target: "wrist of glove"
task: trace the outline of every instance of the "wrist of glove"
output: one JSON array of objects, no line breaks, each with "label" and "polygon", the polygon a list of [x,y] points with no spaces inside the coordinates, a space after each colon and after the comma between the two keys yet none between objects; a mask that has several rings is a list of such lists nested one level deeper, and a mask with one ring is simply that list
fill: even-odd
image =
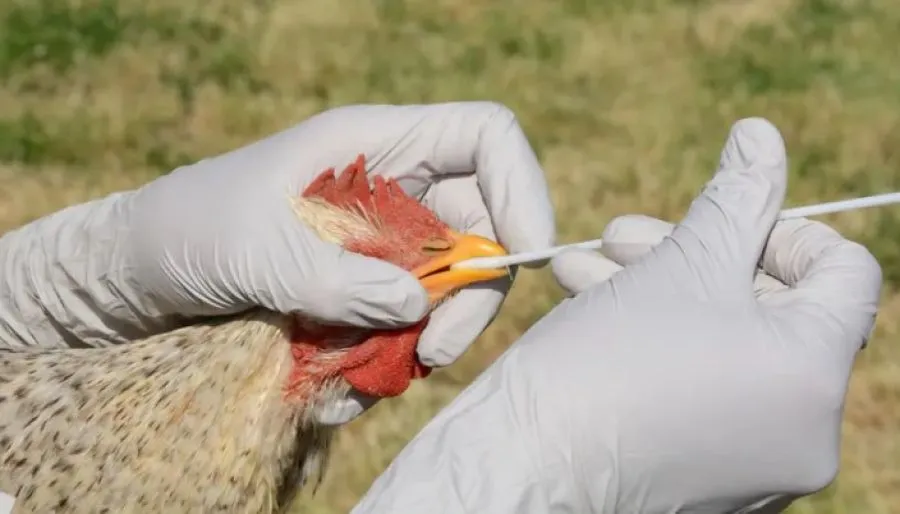
[{"label": "wrist of glove", "polygon": [[131,241],[129,200],[134,193],[126,192],[67,208],[3,235],[0,241],[0,346],[13,347],[36,346],[42,347],[99,346],[120,343],[166,327],[164,316],[152,309],[135,286],[130,267]]}]

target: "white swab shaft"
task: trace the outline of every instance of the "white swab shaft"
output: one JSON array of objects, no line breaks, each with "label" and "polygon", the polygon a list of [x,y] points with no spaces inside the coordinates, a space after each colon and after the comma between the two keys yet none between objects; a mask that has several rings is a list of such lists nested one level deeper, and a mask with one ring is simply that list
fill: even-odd
[{"label": "white swab shaft", "polygon": [[886,205],[900,203],[900,192],[895,192],[853,199],[825,203],[783,210],[779,215],[779,219],[790,219],[794,218],[815,216],[825,214]]},{"label": "white swab shaft", "polygon": [[[597,250],[602,246],[601,238],[577,243],[562,245],[539,251],[520,253],[502,257],[490,257],[469,259],[455,264],[451,268],[492,269],[549,259],[568,249],[576,248]],[[788,219],[813,216],[892,204],[900,203],[900,192],[895,192],[847,200],[831,202],[782,210],[777,219]]]}]

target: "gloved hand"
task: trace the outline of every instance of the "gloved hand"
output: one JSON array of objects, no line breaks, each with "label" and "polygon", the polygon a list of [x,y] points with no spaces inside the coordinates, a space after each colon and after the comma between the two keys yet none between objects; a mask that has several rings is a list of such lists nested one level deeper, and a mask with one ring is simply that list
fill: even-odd
[{"label": "gloved hand", "polygon": [[[373,486],[353,513],[542,513],[565,512],[620,513],[672,513],[779,512],[798,496],[815,492],[833,480],[838,468],[842,408],[853,359],[873,328],[881,281],[881,269],[869,252],[822,224],[802,219],[775,223],[786,189],[786,159],[779,131],[763,119],[747,119],[735,124],[722,154],[719,171],[692,205],[684,220],[672,229],[657,220],[628,216],[611,223],[603,235],[608,259],[582,252],[565,253],[552,261],[557,278],[577,293],[553,309],[415,437]],[[754,295],[754,277],[759,263],[767,275],[758,277]]]},{"label": "gloved hand", "polygon": [[[499,104],[482,102],[410,106],[352,106],[326,111],[282,132],[239,149],[180,168],[136,190],[65,209],[0,238],[0,341],[8,345],[107,345],[172,329],[196,317],[231,314],[259,306],[282,312],[301,312],[331,322],[378,328],[396,327],[417,321],[426,313],[427,294],[412,275],[391,265],[348,252],[319,239],[298,221],[288,200],[330,166],[341,170],[363,152],[371,173],[398,178],[405,192],[420,198],[453,228],[497,240],[513,252],[551,247],[555,238],[553,213],[543,173],[513,113]],[[509,287],[509,279],[494,284],[466,289],[438,308],[422,336],[418,354],[425,365],[440,366],[452,363],[493,319]]]}]

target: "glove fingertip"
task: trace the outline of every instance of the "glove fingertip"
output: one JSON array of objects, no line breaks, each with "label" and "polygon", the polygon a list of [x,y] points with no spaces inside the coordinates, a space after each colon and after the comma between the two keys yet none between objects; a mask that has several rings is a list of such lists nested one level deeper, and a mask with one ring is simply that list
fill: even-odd
[{"label": "glove fingertip", "polygon": [[504,290],[492,287],[463,290],[455,297],[435,310],[420,338],[417,348],[417,353],[422,364],[431,367],[445,367],[458,360],[490,324],[499,310],[504,298]]},{"label": "glove fingertip", "polygon": [[381,329],[408,325],[420,320],[427,313],[429,306],[428,294],[417,280],[410,273],[389,263],[348,252],[342,251],[335,256],[319,257],[329,263],[307,278],[299,311],[311,314],[325,321],[345,323],[359,327]]},{"label": "glove fingertip", "polygon": [[734,166],[746,168],[756,163],[772,166],[780,164],[786,159],[784,141],[779,129],[769,120],[759,117],[750,117],[739,120],[732,125],[729,135],[720,157],[720,166],[724,168]]},{"label": "glove fingertip", "polygon": [[[350,275],[353,294],[348,299],[349,308],[360,314],[393,324],[409,324],[420,320],[426,314],[429,307],[429,300],[427,292],[413,275],[394,265],[373,259],[354,256],[356,263],[348,262],[346,268],[353,270]],[[361,266],[359,261],[364,259],[366,266]]]},{"label": "glove fingertip", "polygon": [[570,295],[576,295],[607,280],[623,268],[620,265],[592,251],[580,249],[572,249],[555,256],[551,261],[551,269],[555,279]]},{"label": "glove fingertip", "polygon": [[631,265],[641,259],[673,232],[674,225],[659,219],[642,215],[624,215],[613,219],[606,227],[603,233],[604,244],[600,249],[600,253],[609,259],[623,266]]},{"label": "glove fingertip", "polygon": [[602,236],[605,241],[619,243],[638,243],[643,245],[654,246],[659,243],[672,232],[674,225],[659,219],[643,215],[624,215],[615,218],[607,224]]},{"label": "glove fingertip", "polygon": [[430,368],[437,368],[449,366],[459,359],[474,342],[486,326],[465,325],[439,326],[430,324],[423,333],[419,341],[417,349],[417,355],[421,363]]}]

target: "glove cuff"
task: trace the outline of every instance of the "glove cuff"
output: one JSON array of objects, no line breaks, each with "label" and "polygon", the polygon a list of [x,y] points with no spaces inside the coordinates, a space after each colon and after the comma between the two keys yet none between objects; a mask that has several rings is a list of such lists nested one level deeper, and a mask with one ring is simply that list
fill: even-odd
[{"label": "glove cuff", "polygon": [[130,191],[70,207],[30,223],[0,237],[0,346],[20,347],[25,346],[57,347],[76,346],[104,346],[124,341],[144,323],[136,308],[136,300],[122,272],[126,269],[125,249],[128,239]]}]

